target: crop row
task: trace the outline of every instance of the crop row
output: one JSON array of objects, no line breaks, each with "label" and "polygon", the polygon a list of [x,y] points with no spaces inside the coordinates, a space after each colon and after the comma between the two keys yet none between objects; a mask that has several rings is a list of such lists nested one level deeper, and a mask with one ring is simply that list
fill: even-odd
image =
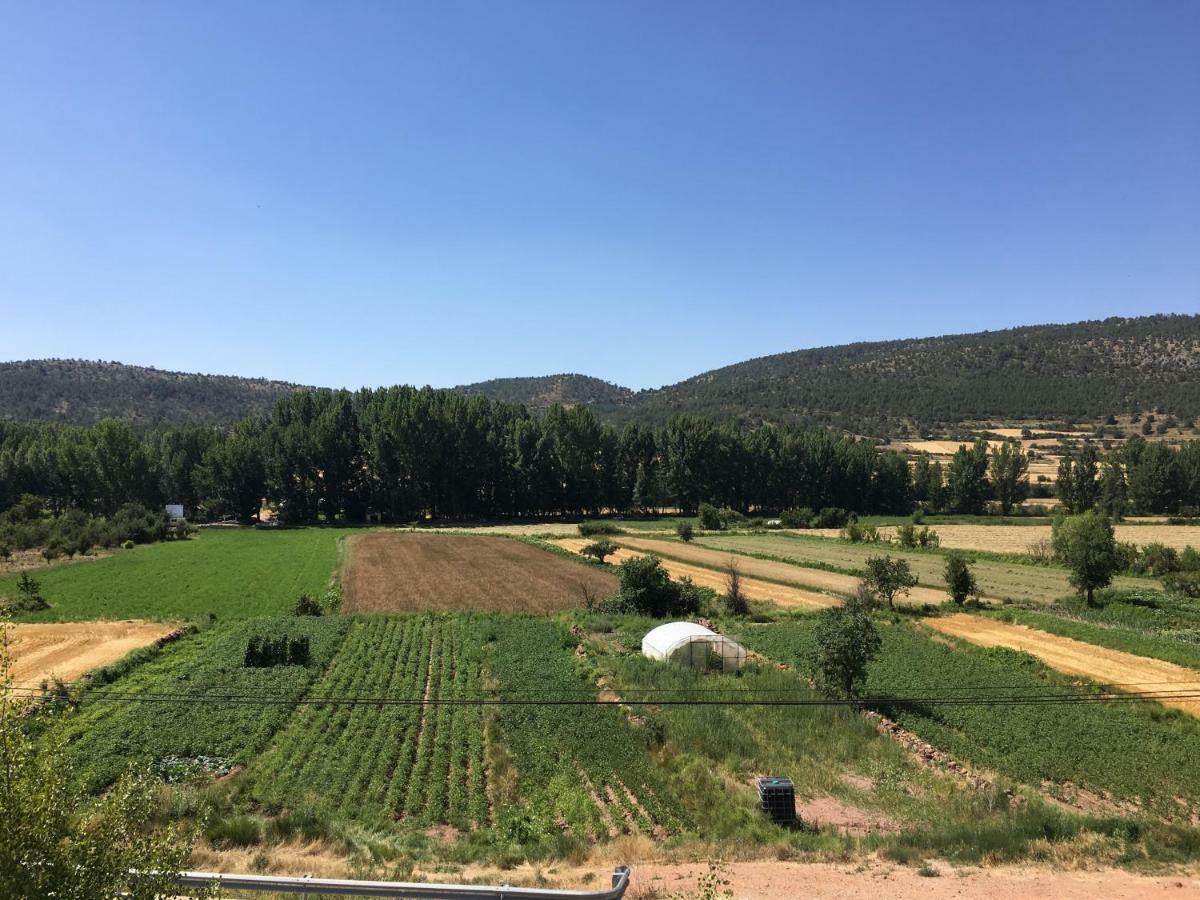
[{"label": "crop row", "polygon": [[[78,712],[54,724],[48,739],[69,745],[75,769],[93,790],[107,786],[131,763],[154,766],[165,760],[222,760],[227,766],[247,763],[269,740],[332,657],[346,633],[347,620],[288,618],[254,619],[212,629],[180,640],[159,656],[100,690],[125,697],[131,695],[158,702],[115,702],[85,697]],[[302,665],[245,666],[247,647],[254,641],[308,642],[308,661]],[[228,697],[270,697],[271,703],[228,702]]]},{"label": "crop row", "polygon": [[[498,706],[497,731],[514,762],[519,785],[519,797],[532,811],[577,834],[594,838],[640,832],[660,837],[684,829],[683,816],[642,736],[634,731],[617,707],[522,703]],[[594,698],[595,688],[577,671],[574,653],[575,641],[565,627],[547,619],[511,617],[493,620],[487,663],[499,697],[526,700],[549,697]]]},{"label": "crop row", "polygon": [[[476,698],[479,694],[479,641],[476,622],[469,617],[373,617],[358,620],[323,678],[313,686],[309,698],[246,773],[249,795],[268,808],[318,807],[345,819],[401,819],[422,823],[449,823],[462,828],[487,822],[481,709],[473,705],[369,702],[374,698],[413,700]],[[342,698],[340,703],[320,703],[321,698]],[[361,698],[355,705],[344,702],[345,698]]]},{"label": "crop row", "polygon": [[[1200,784],[1194,775],[1200,755],[1200,721],[1177,711],[1165,710],[1153,703],[1099,702],[1000,704],[984,701],[968,704],[901,702],[883,703],[882,710],[925,740],[978,767],[992,769],[1038,787],[1043,782],[1075,784],[1119,799],[1158,805],[1178,813],[1177,799],[1193,804],[1200,800]],[[931,636],[917,626],[878,623],[884,644],[878,658],[871,664],[864,692],[871,697],[909,698],[951,694],[983,697],[1083,693],[1088,690],[1029,656],[1003,648],[983,648]],[[740,637],[749,646],[773,660],[808,668],[814,624],[811,619],[745,628]]]}]

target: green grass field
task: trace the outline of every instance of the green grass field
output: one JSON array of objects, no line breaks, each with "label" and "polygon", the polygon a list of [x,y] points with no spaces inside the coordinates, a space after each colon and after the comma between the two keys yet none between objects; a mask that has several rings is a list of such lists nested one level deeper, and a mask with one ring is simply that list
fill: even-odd
[{"label": "green grass field", "polygon": [[[278,531],[204,528],[190,540],[139,546],[96,560],[83,560],[32,572],[52,608],[35,614],[19,617],[21,621],[68,621],[135,618],[172,621],[206,621],[212,612],[221,621],[288,612],[300,592],[323,596],[337,564],[337,541],[350,531],[316,528]],[[0,595],[15,596],[17,575],[0,577]]]},{"label": "green grass field", "polygon": [[[923,586],[944,588],[945,551],[904,549],[892,544],[851,543],[843,540],[786,534],[733,534],[707,533],[695,539],[695,543],[708,547],[825,569],[860,575],[868,557],[886,555],[907,560]],[[965,556],[974,560],[972,567],[982,594],[990,598],[1043,603],[1074,593],[1065,568],[983,558],[966,551]],[[1119,587],[1158,587],[1155,580],[1122,576],[1115,580]]]}]

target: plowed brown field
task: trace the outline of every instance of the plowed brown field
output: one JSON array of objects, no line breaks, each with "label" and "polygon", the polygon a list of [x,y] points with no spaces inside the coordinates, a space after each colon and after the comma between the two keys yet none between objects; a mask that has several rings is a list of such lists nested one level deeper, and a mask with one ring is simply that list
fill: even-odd
[{"label": "plowed brown field", "polygon": [[11,676],[15,682],[23,684],[36,683],[53,676],[70,681],[89,671],[114,662],[133,650],[149,645],[175,630],[176,625],[131,620],[127,621],[16,624],[10,626]]},{"label": "plowed brown field", "polygon": [[377,532],[350,536],[343,580],[343,607],[344,612],[459,611],[547,612],[582,605],[585,591],[594,598],[603,598],[616,592],[617,578],[603,570],[578,564],[520,541],[499,537]]},{"label": "plowed brown field", "polygon": [[[939,631],[985,647],[1002,646],[1030,653],[1052,668],[1068,674],[1084,676],[1097,682],[1130,691],[1200,691],[1200,672],[1168,662],[1127,653],[1048,633],[1022,625],[1011,624],[965,613],[926,619],[925,624]],[[1200,717],[1200,700],[1162,700],[1163,704]]]},{"label": "plowed brown field", "polygon": [[[840,604],[840,598],[827,594],[792,586],[773,583],[746,576],[746,569],[742,567],[741,588],[745,595],[752,600],[771,601],[782,607],[820,608]],[[701,566],[662,557],[663,566],[673,578],[687,577],[700,586],[710,588],[722,594],[726,589],[726,578],[725,573]],[[657,550],[653,547],[650,551],[623,548],[607,558],[616,563]],[[557,545],[577,553],[591,541],[584,539],[563,539],[552,541]],[[721,555],[721,565],[728,561],[729,555]],[[742,561],[739,557],[739,567]]]},{"label": "plowed brown field", "polygon": [[[729,552],[675,541],[665,541],[622,536],[616,539],[621,546],[671,557],[699,565],[724,569],[732,555],[736,558],[740,572],[744,576],[848,595],[854,591],[860,579],[854,576],[814,569],[788,563],[762,560]],[[939,604],[947,600],[947,594],[941,589],[918,586],[896,602],[912,604]]]}]

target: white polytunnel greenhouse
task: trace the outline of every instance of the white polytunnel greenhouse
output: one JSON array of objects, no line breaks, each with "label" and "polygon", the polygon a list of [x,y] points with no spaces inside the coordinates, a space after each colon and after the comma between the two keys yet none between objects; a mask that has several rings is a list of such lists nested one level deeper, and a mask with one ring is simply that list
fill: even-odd
[{"label": "white polytunnel greenhouse", "polygon": [[738,670],[746,661],[746,650],[738,643],[701,625],[690,622],[671,622],[657,627],[646,634],[642,641],[642,652],[646,657],[702,670],[717,669],[724,671]]}]

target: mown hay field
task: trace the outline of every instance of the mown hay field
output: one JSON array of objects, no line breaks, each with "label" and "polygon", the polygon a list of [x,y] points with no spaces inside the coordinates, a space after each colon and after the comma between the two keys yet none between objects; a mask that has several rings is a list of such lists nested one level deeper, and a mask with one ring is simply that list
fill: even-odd
[{"label": "mown hay field", "polygon": [[34,684],[53,676],[68,682],[91,670],[114,662],[133,651],[151,644],[172,632],[173,626],[161,623],[131,620],[127,621],[71,623],[28,623],[12,625],[9,635],[11,663],[10,674],[14,682],[20,685]]},{"label": "mown hay field", "polygon": [[[817,591],[765,581],[751,577],[742,577],[740,590],[751,600],[773,602],[784,608],[805,608],[814,609],[840,604],[840,598]],[[709,588],[723,594],[727,589],[727,573],[712,568],[684,562],[664,556],[662,560],[663,566],[673,579],[689,578],[698,586]],[[661,547],[656,546],[649,550],[621,548],[607,558],[610,562],[618,564],[628,559],[645,555],[649,552],[660,554],[675,545],[665,544]],[[568,550],[578,553],[592,541],[585,539],[576,538],[553,540],[554,544]],[[720,558],[721,565],[728,563],[729,555],[725,555]]]},{"label": "mown hay field", "polygon": [[[924,624],[939,632],[957,637],[982,647],[1005,647],[1034,655],[1052,668],[1070,675],[1081,675],[1099,683],[1132,692],[1174,692],[1193,695],[1200,693],[1200,672],[1162,660],[1144,657],[1049,633],[1023,625],[1006,623],[991,618],[961,613],[948,616],[927,618]],[[1165,705],[1200,717],[1200,700],[1189,698],[1183,699],[1163,699],[1158,701]]]},{"label": "mown hay field", "polygon": [[[886,555],[907,560],[923,586],[940,590],[944,582],[945,557],[937,553],[904,550],[895,545],[859,544],[833,539],[796,537],[789,535],[740,535],[706,534],[696,540],[704,546],[724,552],[763,555],[787,559],[799,566],[814,564],[861,570],[869,557]],[[1047,603],[1074,592],[1064,568],[982,559],[971,564],[983,597]],[[1147,586],[1147,579],[1117,579],[1117,586]],[[836,578],[853,578],[848,575],[829,576]]]},{"label": "mown hay field", "polygon": [[615,576],[599,568],[581,564],[514,539],[491,536],[390,532],[376,532],[350,537],[342,580],[344,612],[479,611],[545,613],[583,605],[585,595],[599,599],[615,593],[618,584]]},{"label": "mown hay field", "polygon": [[[1037,543],[1051,541],[1051,525],[964,524],[946,525],[937,524],[929,527],[939,535],[942,548],[986,551],[1013,554],[1028,554]],[[1184,525],[1150,524],[1122,524],[1114,525],[1116,540],[1141,545],[1161,543],[1179,550],[1189,545],[1200,548],[1200,527]],[[812,529],[799,532],[805,535],[836,538],[840,536],[839,529]],[[894,539],[895,528],[891,526],[879,527],[880,536],[888,540]]]},{"label": "mown hay field", "polygon": [[[269,530],[207,528],[190,539],[138,546],[98,560],[82,561],[33,571],[51,608],[18,617],[23,621],[74,621],[98,619],[136,619],[204,622],[213,616],[222,621],[288,612],[302,591],[320,597],[328,587],[336,565],[339,539],[349,530],[316,528]],[[0,577],[0,596],[15,596],[17,575]]]},{"label": "mown hay field", "polygon": [[[857,576],[809,568],[784,562],[767,561],[745,556],[736,556],[736,561],[743,580],[756,579],[847,595],[854,591],[860,580]],[[727,550],[719,550],[678,541],[635,538],[620,536],[616,540],[620,545],[644,553],[649,552],[723,572],[735,554]],[[942,588],[918,586],[896,601],[913,604],[940,604],[948,598],[946,593]],[[724,589],[723,577],[719,591]]]}]

